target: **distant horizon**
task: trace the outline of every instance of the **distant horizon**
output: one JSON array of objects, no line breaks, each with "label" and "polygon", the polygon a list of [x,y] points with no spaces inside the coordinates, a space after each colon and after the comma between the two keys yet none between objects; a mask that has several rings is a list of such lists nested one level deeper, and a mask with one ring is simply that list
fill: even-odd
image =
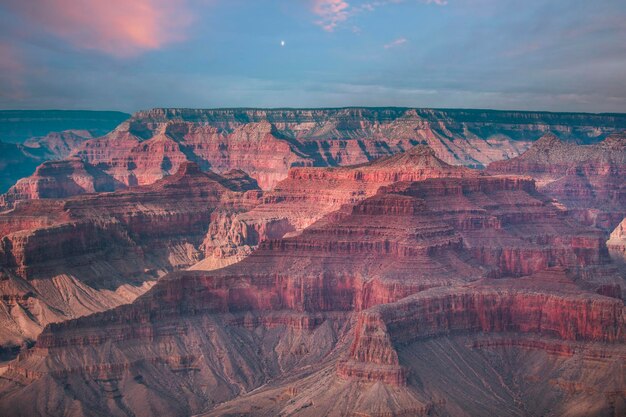
[{"label": "distant horizon", "polygon": [[447,111],[479,111],[512,113],[582,114],[612,116],[610,115],[626,116],[626,111],[622,112],[569,111],[549,110],[537,110],[506,108],[483,108],[461,107],[441,107],[419,106],[393,106],[352,105],[348,106],[294,107],[257,107],[251,106],[229,107],[168,107],[158,106],[127,111],[107,108],[96,109],[84,108],[0,108],[0,112],[35,112],[39,111],[43,112],[47,111],[54,112],[104,112],[121,113],[131,115],[142,112],[158,109],[173,110],[208,110],[212,111],[227,110],[262,110],[266,111],[293,110],[333,110],[356,109],[387,109],[408,110],[413,109],[424,110]]}]

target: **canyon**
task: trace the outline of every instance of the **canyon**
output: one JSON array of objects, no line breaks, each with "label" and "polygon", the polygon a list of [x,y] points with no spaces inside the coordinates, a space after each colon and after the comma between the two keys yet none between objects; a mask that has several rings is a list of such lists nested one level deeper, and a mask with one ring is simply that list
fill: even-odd
[{"label": "canyon", "polygon": [[546,135],[532,145],[528,151],[517,157],[504,161],[498,161],[489,165],[487,172],[499,174],[520,174],[532,176],[537,182],[539,189],[558,200],[578,216],[582,221],[610,231],[626,216],[626,185],[623,180],[626,173],[626,133],[620,132],[608,136],[603,142],[591,145],[577,145],[563,142],[554,134]]},{"label": "canyon", "polygon": [[151,416],[415,416],[547,415],[610,416],[626,414],[626,276],[624,219],[626,215],[626,143],[622,116],[542,113],[382,108],[378,109],[274,110],[234,109],[215,110],[157,109],[137,113],[110,133],[65,147],[60,158],[43,164],[3,195],[0,216],[1,307],[0,344],[8,361],[0,367],[0,414],[15,416]]},{"label": "canyon", "polygon": [[4,193],[20,179],[32,175],[38,165],[46,161],[63,159],[69,156],[72,150],[85,140],[106,134],[130,115],[117,112],[64,111],[10,110],[0,110],[0,193]]},{"label": "canyon", "polygon": [[214,209],[247,210],[259,198],[257,185],[240,171],[222,176],[203,172],[192,162],[180,166],[177,173],[151,185],[128,191],[94,194],[78,198],[37,200],[18,204],[11,212],[0,214],[0,248],[2,299],[0,306],[2,310],[0,346],[7,350],[33,340],[48,323],[108,309],[131,301],[152,286],[157,278],[168,272],[190,266],[200,259],[199,247]]},{"label": "canyon", "polygon": [[[195,162],[204,170],[210,169],[217,174],[239,168],[255,179],[263,190],[269,190],[286,177],[292,167],[327,167],[359,164],[404,151],[418,144],[428,145],[440,159],[450,164],[483,167],[492,162],[517,156],[545,133],[554,131],[564,140],[574,143],[596,143],[612,133],[626,129],[626,118],[622,115],[608,115],[477,110],[445,110],[398,108],[339,108],[337,109],[155,109],[137,112],[106,135],[88,140],[72,148],[71,155],[89,165],[88,169],[102,171],[113,179],[119,188],[149,184],[176,171],[183,161]],[[38,197],[35,186],[31,191],[14,193],[23,198]],[[38,178],[36,173],[26,184],[22,183],[19,187],[33,187]],[[89,192],[90,188],[77,187],[74,192],[78,194]],[[58,176],[63,176],[67,168],[60,165]],[[1,204],[10,207],[10,198]]]}]

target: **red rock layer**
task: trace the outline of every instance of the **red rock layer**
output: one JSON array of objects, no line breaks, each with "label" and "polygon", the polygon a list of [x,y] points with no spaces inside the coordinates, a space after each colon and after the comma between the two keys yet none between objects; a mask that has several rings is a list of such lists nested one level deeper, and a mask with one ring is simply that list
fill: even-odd
[{"label": "red rock layer", "polygon": [[603,142],[593,145],[577,145],[560,141],[555,135],[547,135],[535,143],[530,149],[520,156],[507,161],[493,162],[488,169],[490,173],[521,174],[531,176],[536,179],[540,190],[555,198],[576,214],[579,219],[611,231],[625,215],[626,199],[626,190],[623,179],[626,174],[626,137],[623,132],[607,137]]},{"label": "red rock layer", "polygon": [[464,287],[432,289],[406,298],[396,303],[380,305],[360,313],[356,329],[356,337],[350,350],[349,359],[338,368],[339,375],[371,381],[381,380],[387,383],[406,384],[406,370],[401,367],[394,346],[409,343],[419,339],[457,332],[505,332],[542,334],[564,340],[585,340],[609,343],[626,343],[626,311],[622,300],[582,293],[572,284],[562,283],[556,287],[526,278],[514,281],[506,280],[475,284]]},{"label": "red rock layer", "polygon": [[[256,179],[263,189],[270,189],[287,176],[289,168],[305,166],[342,166],[363,163],[401,152],[418,144],[427,144],[446,163],[483,167],[491,162],[517,156],[544,132],[554,131],[567,138],[585,142],[594,141],[589,132],[602,137],[624,126],[621,118],[604,116],[454,110],[408,109],[352,109],[290,110],[263,110],[241,109],[220,110],[156,109],[137,113],[109,135],[82,143],[73,153],[89,164],[102,169],[117,181],[128,186],[151,183],[175,172],[182,161],[188,160],[219,173],[234,169],[242,169]],[[49,144],[58,153],[71,145],[64,135],[39,142]]]},{"label": "red rock layer", "polygon": [[209,167],[216,172],[224,172],[234,169],[238,169],[251,173],[260,185],[265,188],[271,187],[279,180],[285,177],[288,169],[293,165],[312,164],[309,160],[301,157],[291,149],[289,143],[278,139],[274,136],[272,124],[265,122],[239,125],[227,133],[211,126],[172,122],[151,126],[150,137],[145,139],[141,136],[145,134],[138,125],[142,122],[131,120],[107,136],[87,142],[73,154],[93,165],[106,166],[105,170],[119,181],[128,185],[149,184],[176,171],[181,163],[188,160],[197,161],[205,168]]},{"label": "red rock layer", "polygon": [[[35,137],[28,140],[23,144],[4,143],[0,142],[0,171],[2,174],[0,177],[0,193],[4,193],[19,180],[33,174],[38,165],[48,160],[55,160],[68,157],[71,151],[81,143],[92,137],[88,131],[76,130],[78,131],[69,130],[71,131],[53,132],[44,137]],[[4,205],[0,197],[0,206]]]},{"label": "red rock layer", "polygon": [[[156,278],[171,270],[190,266],[202,256],[198,249],[209,224],[212,210],[236,211],[247,210],[257,202],[258,191],[250,180],[238,173],[231,173],[228,178],[203,172],[194,164],[184,163],[177,173],[152,185],[114,193],[92,194],[61,200],[39,200],[32,203],[22,202],[14,209],[0,215],[0,259],[6,284],[2,291],[3,296],[21,300],[26,293],[32,300],[20,302],[17,309],[5,303],[1,311],[0,325],[13,333],[9,340],[0,339],[1,345],[19,342],[21,338],[33,338],[47,323],[106,309],[130,301],[149,288]],[[37,300],[37,306],[33,306],[32,299]]]},{"label": "red rock layer", "polygon": [[57,160],[68,157],[72,151],[85,141],[93,138],[92,133],[87,130],[67,130],[59,132],[53,132],[41,137],[34,137],[29,139],[24,142],[25,146],[31,149],[38,149],[44,151],[49,159]]},{"label": "red rock layer", "polygon": [[42,154],[29,152],[28,148],[18,144],[6,143],[0,141],[0,171],[2,174],[0,177],[0,192],[4,193],[21,178],[31,175],[36,168],[43,160]]},{"label": "red rock layer", "polygon": [[[470,255],[480,243],[483,251],[492,250],[493,240],[512,245],[523,245],[529,254],[537,254],[547,261],[530,264],[528,273],[540,271],[553,264],[569,267],[577,267],[600,264],[606,260],[606,247],[602,245],[601,233],[581,227],[574,229],[572,224],[559,217],[555,209],[541,202],[534,193],[533,181],[517,178],[482,177],[463,179],[433,179],[421,182],[395,185],[345,211],[330,215],[295,237],[265,241],[260,249],[238,264],[214,272],[174,275],[160,283],[151,293],[160,302],[154,303],[148,298],[142,298],[129,310],[120,310],[132,315],[114,319],[122,323],[139,319],[142,309],[149,308],[151,319],[181,313],[194,315],[254,310],[345,311],[366,309],[381,303],[390,303],[427,288],[448,285],[475,280],[486,275],[494,276],[515,275],[519,268],[504,264],[491,269],[492,265],[479,266],[482,258],[472,259]],[[598,243],[581,249],[570,246],[572,236],[583,240],[586,233],[589,240]],[[550,230],[561,235],[561,241],[545,236],[545,220],[550,222]],[[125,218],[122,223],[129,225],[130,235],[146,233],[143,228],[137,229]],[[509,205],[509,193],[518,193],[515,205]],[[520,215],[532,209],[531,215]]]},{"label": "red rock layer", "polygon": [[11,207],[18,201],[25,200],[63,198],[88,193],[111,191],[125,187],[124,185],[98,169],[91,166],[76,158],[59,161],[48,161],[39,166],[31,176],[20,180],[4,194],[0,198],[0,206]]},{"label": "red rock layer", "polygon": [[280,182],[272,192],[265,193],[262,202],[251,211],[239,214],[216,212],[204,243],[206,259],[193,268],[207,270],[240,260],[245,255],[249,254],[260,242],[298,233],[327,214],[339,209],[344,205],[349,206],[375,194],[380,187],[396,181],[417,181],[429,178],[478,177],[478,172],[462,167],[452,166],[440,160],[430,148],[418,145],[399,155],[384,158],[368,164],[339,168],[293,168],[289,171],[288,178]]},{"label": "red rock layer", "polygon": [[[187,271],[168,274],[134,302],[101,313],[49,325],[38,338],[35,346],[11,363],[0,384],[0,412],[17,408],[36,414],[45,406],[28,400],[50,392],[46,406],[67,412],[78,404],[107,414],[146,413],[146,399],[169,415],[188,415],[212,409],[216,404],[263,386],[319,378],[310,397],[318,399],[324,385],[346,384],[360,403],[347,404],[334,415],[345,415],[347,410],[388,410],[380,403],[399,404],[407,414],[432,410],[442,403],[421,391],[413,379],[410,364],[403,361],[402,345],[460,334],[502,333],[516,348],[559,350],[553,346],[562,342],[564,352],[575,341],[609,346],[606,361],[621,357],[626,341],[624,308],[619,285],[624,277],[595,279],[607,272],[608,253],[601,230],[578,223],[536,189],[532,178],[479,175],[467,169],[450,167],[422,148],[381,161],[378,171],[368,166],[326,170],[302,169],[300,178],[327,190],[327,195],[298,188],[296,178],[289,178],[263,199],[266,209],[283,203],[292,210],[325,202],[338,208],[296,234],[282,236],[296,225],[280,221],[288,217],[280,213],[257,229],[233,220],[227,210],[247,211],[259,199],[259,191],[236,192],[228,188],[246,189],[251,183],[237,172],[226,178],[200,172],[198,166],[186,165],[178,173],[153,185],[127,191],[68,199],[63,202],[74,222],[105,212],[110,218],[108,233],[127,232],[116,240],[130,242],[120,252],[130,253],[134,241],[145,254],[162,240],[181,238],[198,245],[203,236],[197,233],[217,220],[240,239],[237,244],[255,243],[259,248],[241,262],[213,271]],[[73,233],[72,249],[87,245],[101,246],[86,234]],[[539,342],[523,347],[516,341],[528,334],[536,336]],[[320,404],[304,402],[286,410],[297,413]],[[39,259],[39,249],[6,259]],[[106,404],[93,400],[93,391],[117,400]],[[382,187],[380,181],[418,177],[421,181],[396,182]],[[364,192],[351,195],[355,183]],[[505,278],[533,274],[532,278]],[[172,393],[163,401],[162,392]]]},{"label": "red rock layer", "polygon": [[619,260],[626,260],[626,217],[615,229],[611,234],[607,244],[609,251]]}]

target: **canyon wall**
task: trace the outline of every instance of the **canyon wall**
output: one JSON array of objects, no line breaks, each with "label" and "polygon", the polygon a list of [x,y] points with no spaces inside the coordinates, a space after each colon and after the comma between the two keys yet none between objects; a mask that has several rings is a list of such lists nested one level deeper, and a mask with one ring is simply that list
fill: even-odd
[{"label": "canyon wall", "polygon": [[[483,167],[494,161],[512,158],[520,154],[545,133],[554,132],[565,141],[577,143],[596,143],[612,133],[626,128],[626,119],[621,115],[607,115],[475,110],[444,110],[397,108],[343,108],[337,109],[158,109],[138,112],[107,135],[87,141],[72,148],[72,155],[101,170],[124,186],[149,184],[176,171],[180,162],[192,161],[219,174],[237,168],[254,177],[262,189],[270,189],[287,176],[291,167],[344,166],[363,163],[404,151],[418,144],[429,145],[440,159],[450,164]],[[37,195],[23,194],[24,199]]]},{"label": "canyon wall", "polygon": [[[215,271],[180,271],[168,274],[132,303],[85,317],[48,325],[34,345],[9,365],[0,382],[0,411],[18,410],[35,415],[42,414],[43,404],[32,399],[46,392],[54,394],[53,406],[64,413],[76,406],[112,415],[148,415],[155,406],[165,415],[275,413],[346,415],[346,410],[369,410],[367,415],[459,414],[453,409],[462,397],[450,396],[449,404],[429,391],[430,385],[414,379],[421,369],[413,370],[417,360],[406,359],[414,343],[456,343],[454,337],[471,337],[470,347],[459,348],[478,361],[477,352],[498,356],[532,350],[538,355],[552,355],[541,362],[547,367],[574,351],[607,363],[625,358],[626,325],[621,290],[607,295],[607,285],[624,286],[624,275],[615,274],[611,283],[602,270],[611,266],[602,231],[580,223],[549,198],[537,191],[533,179],[516,176],[487,176],[460,168],[452,178],[445,169],[419,181],[402,181],[380,187],[374,194],[329,213],[296,234],[274,238],[268,235],[249,256],[237,263]],[[495,370],[476,367],[477,377],[516,397],[527,393]],[[606,410],[608,390],[621,402],[623,389],[618,367],[615,380],[589,395]],[[132,235],[149,236],[154,227],[125,217],[123,207],[113,213]],[[562,395],[562,404],[574,407],[581,398],[578,391],[568,392],[563,384],[545,388],[548,396]],[[585,361],[584,372],[572,381],[582,387],[592,386],[595,380],[586,374],[593,366]],[[350,181],[369,175],[340,170],[340,177]],[[304,176],[315,180],[329,178],[327,168]],[[89,211],[80,198],[73,201],[78,211]],[[94,390],[111,401],[99,402],[90,393]],[[492,411],[499,406],[492,402],[482,406]],[[371,178],[387,178],[384,170]],[[519,414],[529,399],[520,400]],[[481,340],[486,333],[501,335]],[[523,371],[505,367],[516,375]],[[167,385],[167,399],[160,394]],[[458,380],[452,387],[466,385]]]},{"label": "canyon wall", "polygon": [[529,175],[535,179],[541,191],[557,200],[572,212],[583,222],[596,225],[610,232],[626,216],[626,188],[623,179],[626,175],[626,133],[620,132],[609,136],[601,142],[591,145],[578,145],[561,141],[557,136],[549,133],[534,143],[530,149],[518,157],[505,161],[492,162],[487,169],[488,173]]},{"label": "canyon wall", "polygon": [[74,198],[39,200],[19,203],[13,210],[0,214],[0,260],[2,267],[2,336],[0,344],[5,349],[34,339],[46,324],[110,308],[131,301],[152,286],[158,277],[172,270],[189,267],[201,259],[200,245],[209,226],[212,212],[218,208],[223,211],[245,211],[255,204],[260,192],[252,180],[240,173],[231,173],[224,177],[202,171],[191,162],[180,165],[178,172],[149,186],[113,193],[90,194]]}]

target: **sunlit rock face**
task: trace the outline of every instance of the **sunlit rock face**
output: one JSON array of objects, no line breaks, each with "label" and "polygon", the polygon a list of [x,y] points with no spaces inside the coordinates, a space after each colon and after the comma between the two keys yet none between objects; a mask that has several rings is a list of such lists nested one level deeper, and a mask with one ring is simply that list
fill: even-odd
[{"label": "sunlit rock face", "polygon": [[608,248],[611,254],[616,261],[626,261],[626,217],[615,229],[611,234],[607,243]]},{"label": "sunlit rock face", "polygon": [[[539,181],[528,175],[488,173],[448,164],[427,147],[417,146],[404,153],[357,166],[334,168],[295,167],[268,193],[256,189],[254,181],[238,170],[221,176],[202,172],[197,165],[182,164],[178,173],[150,185],[106,194],[91,194],[60,200],[38,200],[37,204],[56,204],[67,209],[31,216],[13,214],[25,205],[19,203],[5,227],[42,230],[38,245],[46,245],[49,228],[60,236],[73,218],[85,219],[84,232],[68,233],[74,243],[54,249],[62,259],[72,259],[74,252],[98,250],[94,238],[126,233],[123,254],[139,249],[145,261],[165,258],[153,250],[163,244],[172,269],[181,269],[200,259],[193,269],[167,273],[133,302],[91,315],[48,324],[33,345],[8,364],[0,382],[0,414],[41,416],[53,409],[59,415],[125,415],[212,416],[236,415],[371,416],[422,415],[448,416],[483,415],[620,415],[625,413],[626,342],[625,275],[621,265],[610,260],[606,231],[582,219],[562,202],[538,188]],[[10,248],[33,247],[33,252],[7,251],[6,262],[13,262],[15,274],[38,273],[47,264],[45,252],[14,237]],[[215,264],[229,253],[240,258],[221,268]],[[94,213],[106,213],[115,221],[99,223]],[[190,244],[197,252],[184,252],[183,244]],[[103,227],[107,232],[91,232],[92,227]]]},{"label": "sunlit rock face", "polygon": [[479,172],[460,166],[453,166],[441,161],[429,147],[419,145],[400,154],[381,158],[371,163],[345,167],[327,168],[292,168],[285,179],[276,185],[273,191],[265,193],[261,203],[250,211],[238,213],[232,212],[225,213],[217,212],[204,242],[205,259],[192,268],[206,270],[225,266],[244,258],[263,241],[288,235],[295,235],[326,215],[347,205],[351,205],[375,194],[380,187],[399,181],[415,181],[430,178],[440,178],[453,177],[458,178],[479,176]]},{"label": "sunlit rock face", "polygon": [[[71,148],[71,155],[85,162],[90,170],[97,170],[110,177],[118,188],[150,184],[165,176],[173,174],[184,161],[195,162],[204,170],[222,173],[234,169],[242,170],[254,178],[262,189],[269,190],[286,177],[292,167],[332,167],[359,164],[405,151],[419,144],[428,145],[440,159],[449,164],[483,167],[494,161],[512,158],[520,154],[545,133],[554,132],[567,142],[596,143],[615,131],[626,128],[626,119],[620,116],[580,114],[391,108],[347,108],[343,109],[228,109],[222,110],[160,109],[138,112],[107,135],[75,144],[68,135],[40,139],[35,144],[47,145],[61,155]],[[17,191],[12,199],[6,198],[4,204],[12,204],[13,199],[46,198],[44,194],[22,193]],[[59,166],[59,177],[64,177],[64,166]],[[85,188],[75,187],[74,191],[80,195]],[[61,181],[57,180],[61,190],[68,192]]]},{"label": "sunlit rock face", "polygon": [[[105,310],[130,302],[150,288],[159,277],[171,271],[191,266],[202,258],[201,245],[214,210],[235,211],[247,210],[256,203],[259,191],[252,179],[239,173],[230,173],[224,177],[200,170],[195,164],[186,162],[180,165],[177,173],[147,186],[110,193],[92,193],[69,198],[54,198],[20,202],[14,209],[0,214],[1,311],[0,326],[0,348],[6,350],[35,339],[46,324]],[[72,160],[72,167],[66,161],[55,163],[67,166],[69,184],[92,187],[99,178],[90,175],[82,161]],[[46,185],[45,164],[38,169],[38,181],[32,185],[41,192]]]},{"label": "sunlit rock face", "polygon": [[609,136],[602,142],[592,145],[579,145],[563,142],[553,134],[546,135],[532,145],[530,149],[518,157],[505,161],[493,162],[487,169],[488,173],[521,174],[533,177],[541,191],[557,200],[571,211],[585,223],[593,224],[610,232],[626,216],[626,184],[624,180],[626,173],[626,133],[620,132]]}]

